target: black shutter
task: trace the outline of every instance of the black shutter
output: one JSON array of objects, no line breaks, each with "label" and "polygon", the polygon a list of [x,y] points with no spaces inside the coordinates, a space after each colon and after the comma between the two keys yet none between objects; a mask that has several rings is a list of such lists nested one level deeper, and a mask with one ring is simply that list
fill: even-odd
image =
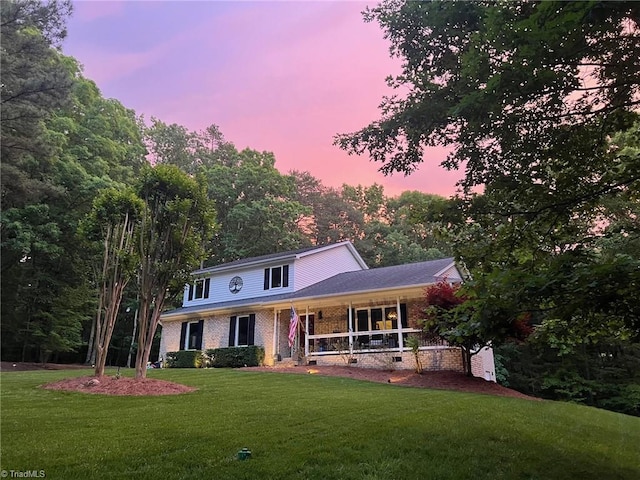
[{"label": "black shutter", "polygon": [[408,328],[407,305],[403,303],[401,304],[400,305],[400,310],[401,324],[403,328]]},{"label": "black shutter", "polygon": [[197,328],[197,333],[195,349],[197,350],[201,350],[202,349],[203,329],[203,325],[204,321],[200,320],[198,323]]},{"label": "black shutter", "polygon": [[282,286],[284,287],[288,287],[289,283],[289,265],[284,265],[282,268]]},{"label": "black shutter", "polygon": [[247,345],[254,345],[255,335],[255,314],[250,314],[249,316],[248,329],[248,336]]},{"label": "black shutter", "polygon": [[210,284],[210,278],[205,279],[204,292],[203,298],[209,298]]},{"label": "black shutter", "polygon": [[229,347],[231,347],[235,346],[235,342],[236,324],[237,317],[233,315],[230,319],[229,340]]},{"label": "black shutter", "polygon": [[188,322],[183,322],[181,325],[181,332],[180,339],[179,350],[183,350],[185,349],[185,345],[186,333]]},{"label": "black shutter", "polygon": [[268,290],[269,288],[270,282],[269,284],[270,278],[270,268],[266,268],[264,271],[264,290]]},{"label": "black shutter", "polygon": [[193,284],[190,284],[189,287],[188,299],[190,302],[193,298],[193,295],[194,291]]}]

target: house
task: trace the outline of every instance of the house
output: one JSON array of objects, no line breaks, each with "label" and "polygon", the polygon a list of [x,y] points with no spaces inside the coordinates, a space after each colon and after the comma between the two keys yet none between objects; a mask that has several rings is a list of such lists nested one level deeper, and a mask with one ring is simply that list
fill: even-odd
[{"label": "house", "polygon": [[[408,336],[417,336],[420,341],[419,353],[424,368],[428,370],[463,370],[459,349],[447,345],[443,340],[424,335],[418,323],[422,316],[425,287],[440,281],[461,282],[462,277],[452,258],[370,269],[349,241],[334,244],[238,260],[193,272],[193,282],[185,287],[183,307],[163,313],[160,355],[180,350],[202,350],[219,347],[258,345],[265,349],[265,364],[274,366],[296,362],[319,365],[351,364],[373,368],[414,369],[414,356],[407,344]],[[474,357],[473,374],[489,380],[495,380],[492,350],[487,348]],[[291,347],[289,344],[289,326],[293,310],[298,315],[300,327]]]}]

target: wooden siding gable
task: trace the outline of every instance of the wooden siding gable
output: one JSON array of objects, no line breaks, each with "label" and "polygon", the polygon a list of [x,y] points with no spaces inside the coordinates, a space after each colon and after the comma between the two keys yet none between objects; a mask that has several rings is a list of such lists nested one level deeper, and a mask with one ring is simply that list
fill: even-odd
[{"label": "wooden siding gable", "polygon": [[341,273],[360,270],[364,270],[363,265],[359,260],[362,260],[355,257],[347,246],[344,245],[338,248],[316,252],[310,255],[306,255],[296,261],[296,274],[294,278],[294,290],[296,291]]}]

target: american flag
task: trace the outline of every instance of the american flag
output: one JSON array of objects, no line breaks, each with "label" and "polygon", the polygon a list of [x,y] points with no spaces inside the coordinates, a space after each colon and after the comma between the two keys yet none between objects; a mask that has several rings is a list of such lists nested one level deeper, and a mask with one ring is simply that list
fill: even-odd
[{"label": "american flag", "polygon": [[292,305],[290,313],[290,325],[288,339],[289,347],[293,346],[297,331],[297,328],[299,320],[298,316],[293,306]]}]

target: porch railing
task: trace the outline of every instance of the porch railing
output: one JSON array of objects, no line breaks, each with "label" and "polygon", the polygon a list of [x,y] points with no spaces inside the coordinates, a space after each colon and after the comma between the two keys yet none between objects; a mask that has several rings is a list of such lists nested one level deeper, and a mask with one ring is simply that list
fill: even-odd
[{"label": "porch railing", "polygon": [[[408,336],[417,336],[420,341],[420,348],[425,349],[449,346],[446,342],[437,336],[426,334],[421,330],[410,328],[403,328],[399,330],[378,330],[351,332],[343,332],[328,334],[308,335],[308,355],[329,355],[347,352],[358,353],[373,353],[377,351],[409,351],[410,349],[407,345]],[[399,333],[403,336],[400,342]]]}]

